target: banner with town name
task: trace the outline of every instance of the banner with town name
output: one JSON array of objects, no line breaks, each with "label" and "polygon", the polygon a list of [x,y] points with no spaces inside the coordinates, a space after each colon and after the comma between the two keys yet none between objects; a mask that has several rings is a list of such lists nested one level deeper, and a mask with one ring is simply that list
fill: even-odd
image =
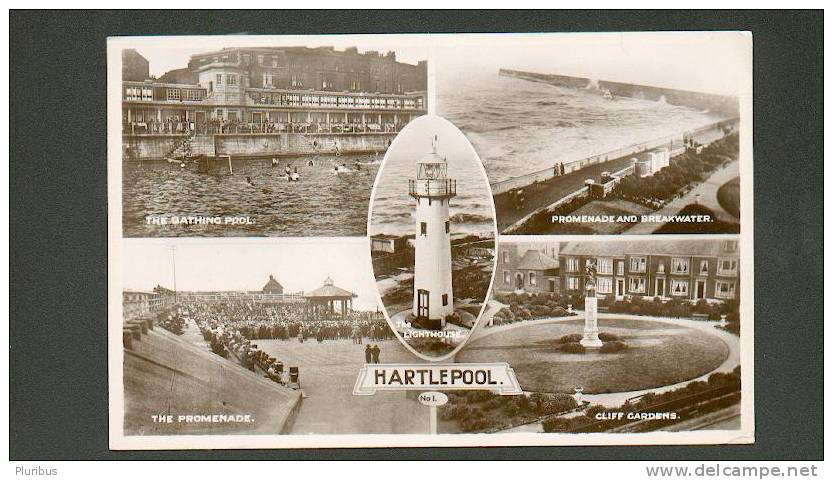
[{"label": "banner with town name", "polygon": [[108,39],[109,320],[110,444],[112,449],[319,448],[434,446],[714,444],[753,443],[752,38],[747,32],[601,33],[122,37]]}]

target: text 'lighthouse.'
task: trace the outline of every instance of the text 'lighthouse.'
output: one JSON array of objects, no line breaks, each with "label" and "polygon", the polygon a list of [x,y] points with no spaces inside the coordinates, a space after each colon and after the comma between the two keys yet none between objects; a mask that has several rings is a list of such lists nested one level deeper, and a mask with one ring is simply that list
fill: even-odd
[{"label": "text 'lighthouse.'", "polygon": [[433,138],[432,153],[422,158],[417,164],[417,178],[409,180],[409,195],[416,199],[416,227],[413,313],[417,323],[426,328],[437,329],[445,329],[446,317],[454,313],[452,284],[449,200],[456,195],[456,180],[447,177],[447,160],[437,153],[438,137]]}]

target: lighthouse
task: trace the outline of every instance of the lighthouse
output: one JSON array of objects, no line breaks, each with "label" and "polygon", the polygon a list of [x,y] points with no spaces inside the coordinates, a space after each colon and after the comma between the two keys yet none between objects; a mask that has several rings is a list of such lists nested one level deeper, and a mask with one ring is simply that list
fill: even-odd
[{"label": "lighthouse", "polygon": [[446,159],[438,154],[437,149],[438,138],[435,134],[432,143],[432,152],[418,161],[416,179],[409,179],[409,193],[416,201],[415,261],[414,278],[413,316],[417,324],[428,329],[440,330],[445,328],[446,317],[454,312],[452,286],[449,202],[456,194],[456,180],[448,178]]}]

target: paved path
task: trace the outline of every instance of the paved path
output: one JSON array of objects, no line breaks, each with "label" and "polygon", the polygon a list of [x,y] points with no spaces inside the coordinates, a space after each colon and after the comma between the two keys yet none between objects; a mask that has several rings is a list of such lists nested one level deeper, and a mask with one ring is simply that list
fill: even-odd
[{"label": "paved path", "polygon": [[494,196],[498,227],[498,231],[502,232],[507,228],[531,213],[541,208],[548,206],[569,194],[583,187],[588,178],[598,179],[603,171],[616,172],[630,165],[633,154],[628,156],[615,159],[603,163],[590,165],[577,171],[524,187],[523,189],[525,202],[522,208],[518,208],[511,192],[499,194]]},{"label": "paved path", "polygon": [[[738,223],[739,219],[725,210],[718,202],[717,193],[720,187],[738,176],[739,172],[739,161],[735,160],[714,173],[702,183],[691,190],[688,194],[669,203],[652,215],[675,215],[684,207],[695,202],[697,194],[701,196],[699,203],[713,211],[718,221],[730,223]],[[628,234],[651,234],[665,224],[659,223],[638,223],[624,233]]]},{"label": "paved path", "polygon": [[714,430],[739,430],[741,427],[740,423],[741,415],[741,406],[737,404],[724,409],[678,423],[661,430],[672,431]]},{"label": "paved path", "polygon": [[300,343],[295,340],[257,340],[258,346],[270,355],[282,360],[286,366],[299,366],[299,377],[304,397],[294,423],[291,434],[361,434],[428,433],[428,410],[417,401],[415,393],[397,392],[378,392],[372,396],[352,396],[352,390],[360,369],[364,364],[364,349],[367,343],[378,344],[381,350],[380,363],[394,363],[398,362],[421,363],[419,359],[408,351],[396,340],[377,342],[365,339],[365,344],[355,345],[349,340],[326,341],[320,344],[313,340]]}]

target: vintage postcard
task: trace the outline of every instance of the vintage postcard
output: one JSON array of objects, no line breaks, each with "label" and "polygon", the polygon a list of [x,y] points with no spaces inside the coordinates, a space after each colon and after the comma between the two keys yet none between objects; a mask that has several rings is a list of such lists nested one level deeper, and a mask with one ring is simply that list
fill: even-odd
[{"label": "vintage postcard", "polygon": [[705,444],[754,443],[751,36],[743,32],[658,32],[647,33],[120,37],[108,40],[109,319],[110,443],[112,449],[174,449]]}]

